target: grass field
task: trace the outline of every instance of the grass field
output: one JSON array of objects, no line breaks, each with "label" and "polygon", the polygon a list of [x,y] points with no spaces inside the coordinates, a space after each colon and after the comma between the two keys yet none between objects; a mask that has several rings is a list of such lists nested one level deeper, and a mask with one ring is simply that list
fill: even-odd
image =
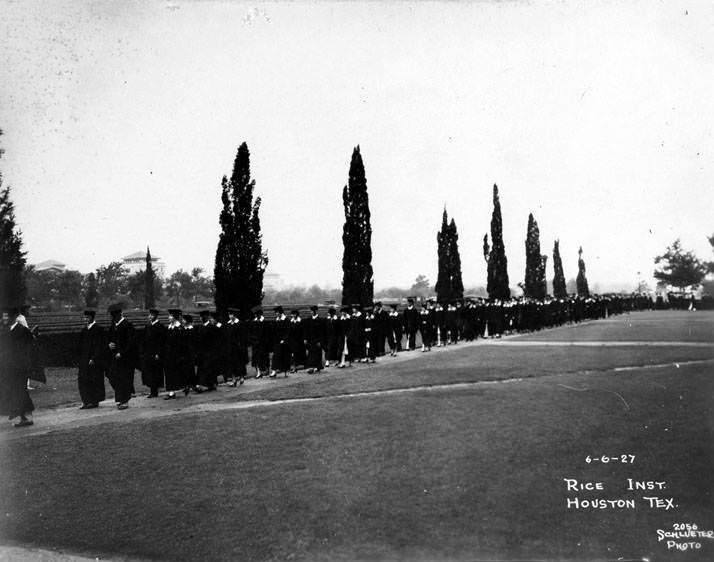
[{"label": "grass field", "polygon": [[[107,405],[83,417],[73,408],[40,409],[28,433],[3,428],[0,434],[0,543],[116,559],[208,560],[713,560],[714,539],[697,539],[702,548],[682,552],[658,539],[657,531],[672,531],[675,524],[695,524],[702,530],[714,530],[713,477],[714,313],[649,312],[616,317],[579,326],[405,356],[372,366],[276,381],[251,381],[239,390],[221,388],[219,392],[172,402],[133,400],[131,409],[120,413]],[[567,508],[575,500],[633,500],[636,508]],[[568,491],[565,478],[602,485],[603,490]],[[654,483],[655,490],[627,491],[627,478]],[[662,507],[651,507],[645,497],[661,497]]]}]

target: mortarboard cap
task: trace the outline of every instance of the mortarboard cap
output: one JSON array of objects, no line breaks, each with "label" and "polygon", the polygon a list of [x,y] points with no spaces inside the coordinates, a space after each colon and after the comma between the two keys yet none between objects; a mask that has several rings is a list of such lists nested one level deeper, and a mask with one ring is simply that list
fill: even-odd
[{"label": "mortarboard cap", "polygon": [[170,308],[172,309],[168,309],[168,313],[175,318],[176,318],[180,317],[182,313],[181,309],[175,308]]},{"label": "mortarboard cap", "polygon": [[121,303],[114,303],[109,305],[107,310],[109,314],[113,314],[121,312],[123,309]]}]

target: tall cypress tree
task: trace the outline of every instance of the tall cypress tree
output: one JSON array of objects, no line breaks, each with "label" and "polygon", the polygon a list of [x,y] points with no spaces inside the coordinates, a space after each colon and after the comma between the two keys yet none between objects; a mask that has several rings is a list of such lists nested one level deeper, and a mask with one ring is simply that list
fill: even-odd
[{"label": "tall cypress tree", "polygon": [[154,292],[155,274],[153,267],[152,260],[149,247],[147,246],[145,275],[144,300],[144,308],[147,310],[155,306],[155,296]]},{"label": "tall cypress tree", "polygon": [[453,300],[463,298],[463,287],[460,256],[458,248],[458,237],[457,228],[454,219],[449,223],[446,209],[443,211],[441,231],[437,234],[438,264],[438,279],[435,288],[438,299],[443,302],[449,302]]},{"label": "tall cypress tree", "polygon": [[[14,210],[14,205],[10,197],[10,187],[2,188],[2,174],[0,170],[0,308],[24,305],[26,294],[24,274],[26,262],[25,253],[22,249],[22,243],[21,232],[16,228]],[[4,152],[0,147],[0,159]],[[4,134],[0,129],[0,135]]]},{"label": "tall cypress tree", "polygon": [[98,294],[98,289],[96,275],[91,271],[85,278],[85,303],[86,307],[91,308],[97,308],[99,303]]},{"label": "tall cypress tree", "polygon": [[507,260],[502,235],[502,221],[500,203],[497,185],[493,185],[493,209],[491,223],[491,247],[489,252],[488,247],[488,237],[484,236],[484,255],[487,256],[487,291],[490,299],[493,300],[497,299],[504,300],[510,299],[510,295],[509,282],[507,268]]},{"label": "tall cypress tree", "polygon": [[373,295],[373,271],[372,264],[370,212],[365,173],[359,145],[353,151],[349,172],[348,184],[343,187],[343,202],[345,217],[342,236],[344,249],[342,266],[343,266],[342,303],[367,305],[372,303]]},{"label": "tall cypress tree", "polygon": [[537,222],[531,213],[528,218],[527,236],[525,241],[526,263],[524,289],[524,295],[529,298],[542,299],[545,295],[543,291],[541,268],[542,264],[540,249],[539,230]]},{"label": "tall cypress tree", "polygon": [[450,240],[451,246],[450,250],[451,266],[451,296],[452,300],[456,299],[460,300],[463,299],[464,287],[462,277],[460,253],[458,247],[458,234],[456,225],[454,220],[452,217],[450,225]]},{"label": "tall cypress tree", "polygon": [[566,283],[559,248],[559,240],[555,240],[553,250],[554,277],[553,280],[553,289],[554,297],[558,299],[564,299],[568,296],[566,288]]},{"label": "tall cypress tree", "polygon": [[223,206],[219,219],[221,231],[216,252],[214,271],[215,301],[218,311],[225,312],[228,307],[238,308],[245,314],[253,307],[261,303],[263,294],[263,276],[268,263],[267,253],[262,250],[262,239],[259,215],[261,200],[260,196],[253,201],[255,182],[250,176],[250,155],[247,145],[244,141],[238,148],[230,180],[224,175],[221,184],[221,197]]},{"label": "tall cypress tree", "polygon": [[546,255],[541,255],[540,258],[537,281],[538,281],[538,298],[542,300],[546,298],[548,291],[546,276],[546,271],[548,256]]},{"label": "tall cypress tree", "polygon": [[578,274],[576,280],[577,294],[581,297],[589,297],[589,292],[588,283],[586,277],[586,272],[584,260],[582,259],[582,255],[583,251],[581,246],[578,253]]},{"label": "tall cypress tree", "polygon": [[444,208],[441,229],[437,234],[438,273],[435,288],[437,299],[442,302],[448,302],[451,298],[451,263],[450,255],[451,245],[450,238],[451,234],[448,222],[448,218],[446,208]]}]

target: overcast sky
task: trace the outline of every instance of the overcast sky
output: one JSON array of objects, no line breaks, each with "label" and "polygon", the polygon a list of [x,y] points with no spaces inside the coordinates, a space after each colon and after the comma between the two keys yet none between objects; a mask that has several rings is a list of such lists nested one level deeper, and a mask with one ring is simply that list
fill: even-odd
[{"label": "overcast sky", "polygon": [[238,144],[248,142],[257,195],[262,197],[261,219],[270,272],[279,273],[287,284],[341,283],[342,194],[354,145],[362,146],[372,215],[375,287],[409,286],[419,273],[436,280],[436,235],[444,206],[457,223],[465,286],[485,285],[482,239],[490,226],[492,185],[499,184],[511,287],[524,278],[527,213],[535,214],[551,280],[553,239],[560,238],[566,278],[576,277],[578,246],[583,246],[590,284],[635,286],[639,273],[651,280],[653,258],[677,237],[703,258],[712,258],[706,236],[714,233],[714,9],[711,2],[425,3],[103,2],[0,2],[0,141],[7,152],[0,166],[13,195],[29,264],[53,258],[85,273],[149,245],[171,271],[199,266],[212,274],[218,232],[221,176],[230,173]]}]

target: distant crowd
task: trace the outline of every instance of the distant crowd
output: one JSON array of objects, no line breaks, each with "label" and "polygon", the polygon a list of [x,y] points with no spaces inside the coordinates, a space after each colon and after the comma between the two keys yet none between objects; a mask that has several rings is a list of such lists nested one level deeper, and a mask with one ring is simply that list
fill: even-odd
[{"label": "distant crowd", "polygon": [[[471,299],[443,303],[432,299],[417,304],[416,299],[408,299],[406,306],[377,302],[369,306],[355,305],[329,308],[325,316],[316,305],[305,315],[295,308],[288,313],[280,305],[272,308],[272,318],[266,319],[262,307],[256,307],[247,314],[230,307],[225,313],[203,310],[195,317],[178,309],[168,309],[168,323],[159,322],[160,310],[150,309],[146,326],[139,332],[124,315],[120,304],[110,305],[111,324],[106,330],[95,321],[96,310],[84,310],[86,324],[80,335],[77,348],[79,393],[83,409],[96,408],[105,398],[105,376],[112,385],[118,410],[125,410],[135,394],[134,379],[135,368],[141,370],[141,383],[148,388],[148,398],[157,398],[163,388],[166,401],[179,396],[216,390],[219,382],[235,386],[243,384],[250,371],[256,378],[286,376],[302,369],[314,375],[326,368],[345,368],[354,363],[374,363],[381,357],[419,349],[426,353],[433,348],[486,337],[497,338],[508,333],[533,331],[653,307],[653,301],[646,295],[618,296],[537,300],[522,298],[507,301]],[[25,385],[34,368],[31,361],[34,337],[18,308],[3,313],[4,328],[1,335],[3,375],[0,381],[0,414],[19,419],[17,426],[31,425],[32,402]]]}]

